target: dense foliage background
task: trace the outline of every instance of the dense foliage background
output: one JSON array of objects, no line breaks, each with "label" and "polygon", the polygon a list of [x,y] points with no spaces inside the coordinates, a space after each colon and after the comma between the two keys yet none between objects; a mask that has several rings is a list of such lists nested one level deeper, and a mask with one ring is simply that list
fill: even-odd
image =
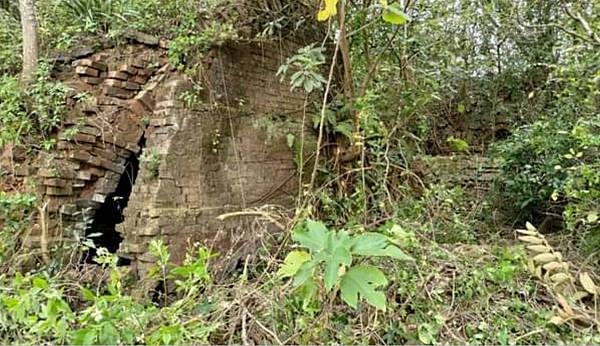
[{"label": "dense foliage background", "polygon": [[[27,261],[36,257],[22,248],[19,240],[34,224],[32,214],[41,204],[31,180],[15,181],[9,172],[0,173],[0,342],[9,343],[132,344],[233,343],[305,344],[322,343],[435,343],[482,344],[600,343],[600,322],[598,318],[600,239],[600,97],[600,1],[526,0],[281,1],[175,0],[37,0],[36,7],[39,26],[41,61],[36,78],[27,85],[20,79],[22,38],[18,5],[0,1],[0,149],[24,152],[30,157],[53,147],[66,112],[65,99],[70,90],[52,77],[52,69],[62,55],[81,46],[126,45],[125,33],[132,28],[159,37],[166,42],[170,64],[194,78],[191,67],[212,47],[229,41],[284,40],[296,29],[311,31],[316,41],[285,61],[278,73],[284,82],[317,96],[318,104],[306,106],[323,149],[316,168],[297,160],[299,171],[311,181],[299,194],[293,216],[280,221],[288,230],[225,282],[213,283],[208,250],[196,249],[181,266],[171,265],[168,247],[158,240],[151,244],[156,261],[153,279],[176,288],[157,290],[153,299],[136,299],[135,287],[113,254],[98,249],[97,266],[82,266],[78,256],[94,243],[86,240],[55,252],[50,261],[32,267]],[[486,156],[500,167],[492,192],[482,199],[460,185],[424,184],[424,177],[435,173],[422,166],[433,156],[449,156],[467,161]],[[331,146],[353,155],[342,161]]]}]

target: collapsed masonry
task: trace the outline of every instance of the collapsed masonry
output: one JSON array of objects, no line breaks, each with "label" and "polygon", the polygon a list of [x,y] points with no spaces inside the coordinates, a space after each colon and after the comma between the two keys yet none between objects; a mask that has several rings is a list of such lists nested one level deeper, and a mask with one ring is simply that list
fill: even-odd
[{"label": "collapsed masonry", "polygon": [[[168,64],[164,51],[139,45],[99,52],[77,61],[60,76],[75,90],[71,115],[58,137],[57,150],[41,155],[37,175],[40,181],[40,192],[46,201],[47,225],[35,229],[26,241],[36,248],[80,238],[98,232],[97,245],[116,248],[119,256],[129,261],[133,272],[143,278],[155,260],[147,250],[151,239],[162,238],[170,248],[174,262],[182,261],[187,250],[198,243],[209,247],[231,262],[255,250],[249,244],[256,240],[249,226],[251,218],[234,218],[221,221],[216,218],[220,214],[266,203],[289,204],[298,187],[293,153],[286,140],[287,133],[300,137],[305,94],[290,91],[275,75],[280,64],[299,47],[300,43],[249,43],[215,48],[195,72],[201,76],[203,90],[199,92],[191,81]],[[272,121],[286,123],[285,130],[272,134]],[[304,149],[309,150],[313,147],[307,143]]]}]

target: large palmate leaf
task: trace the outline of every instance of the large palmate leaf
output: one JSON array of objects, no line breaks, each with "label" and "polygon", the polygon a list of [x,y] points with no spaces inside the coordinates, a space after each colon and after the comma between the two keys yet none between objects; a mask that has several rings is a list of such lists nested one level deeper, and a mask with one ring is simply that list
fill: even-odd
[{"label": "large palmate leaf", "polygon": [[406,261],[413,261],[413,258],[404,253],[404,252],[390,242],[389,238],[381,234],[369,232],[370,233],[365,233],[357,237],[353,240],[353,245],[350,251],[354,254],[362,256],[385,256]]},{"label": "large palmate leaf", "polygon": [[337,282],[341,266],[350,266],[352,261],[352,257],[349,249],[351,245],[351,240],[346,232],[335,233],[337,232],[331,232],[327,244],[325,251],[322,253],[322,257],[325,263],[324,278],[325,287],[327,291],[330,291]]},{"label": "large palmate leaf", "polygon": [[381,310],[385,311],[386,307],[386,299],[385,294],[381,291],[377,291],[376,288],[387,284],[387,280],[383,272],[375,267],[366,265],[358,265],[349,269],[347,273],[343,276],[340,287],[341,297],[347,304],[354,308],[357,307],[359,296],[365,299],[367,303]]},{"label": "large palmate leaf", "polygon": [[307,230],[303,229],[294,231],[292,235],[292,239],[297,242],[302,246],[307,248],[314,253],[321,251],[325,248],[328,240],[328,236],[329,232],[323,223],[311,220],[307,220],[306,225]]}]

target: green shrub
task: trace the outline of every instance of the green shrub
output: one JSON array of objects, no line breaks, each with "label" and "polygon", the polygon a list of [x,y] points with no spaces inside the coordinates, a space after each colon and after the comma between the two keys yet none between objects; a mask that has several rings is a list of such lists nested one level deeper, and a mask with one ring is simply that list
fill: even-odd
[{"label": "green shrub", "polygon": [[0,30],[0,75],[5,74],[16,74],[21,64],[21,29],[19,21],[14,16],[2,9],[0,9]]},{"label": "green shrub", "polygon": [[0,190],[0,263],[2,263],[10,257],[14,250],[17,240],[17,234],[24,229],[29,226],[28,217],[33,209],[36,197],[30,194],[8,193]]},{"label": "green shrub", "polygon": [[500,191],[505,197],[516,202],[517,210],[522,219],[531,219],[535,213],[563,212],[568,230],[582,229],[587,233],[594,229],[598,231],[598,214],[600,210],[600,116],[589,119],[581,119],[575,122],[564,122],[558,119],[549,119],[537,122],[516,132],[511,139],[495,147],[501,159]]},{"label": "green shrub", "polygon": [[30,85],[26,87],[15,77],[7,75],[0,77],[0,147],[8,143],[19,145],[38,140],[47,141],[51,132],[60,125],[66,114],[66,98],[69,88],[62,83],[51,80],[50,75],[50,65],[42,62],[38,69],[35,81]]}]

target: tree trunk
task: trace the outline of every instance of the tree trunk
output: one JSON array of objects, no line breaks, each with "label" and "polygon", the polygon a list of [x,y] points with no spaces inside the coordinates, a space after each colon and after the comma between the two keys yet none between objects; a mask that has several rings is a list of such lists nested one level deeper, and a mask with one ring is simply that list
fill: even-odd
[{"label": "tree trunk", "polygon": [[36,70],[38,58],[38,43],[37,26],[38,28],[34,0],[19,0],[19,8],[21,16],[21,20],[23,35],[23,62],[22,77],[24,81],[31,81]]}]

